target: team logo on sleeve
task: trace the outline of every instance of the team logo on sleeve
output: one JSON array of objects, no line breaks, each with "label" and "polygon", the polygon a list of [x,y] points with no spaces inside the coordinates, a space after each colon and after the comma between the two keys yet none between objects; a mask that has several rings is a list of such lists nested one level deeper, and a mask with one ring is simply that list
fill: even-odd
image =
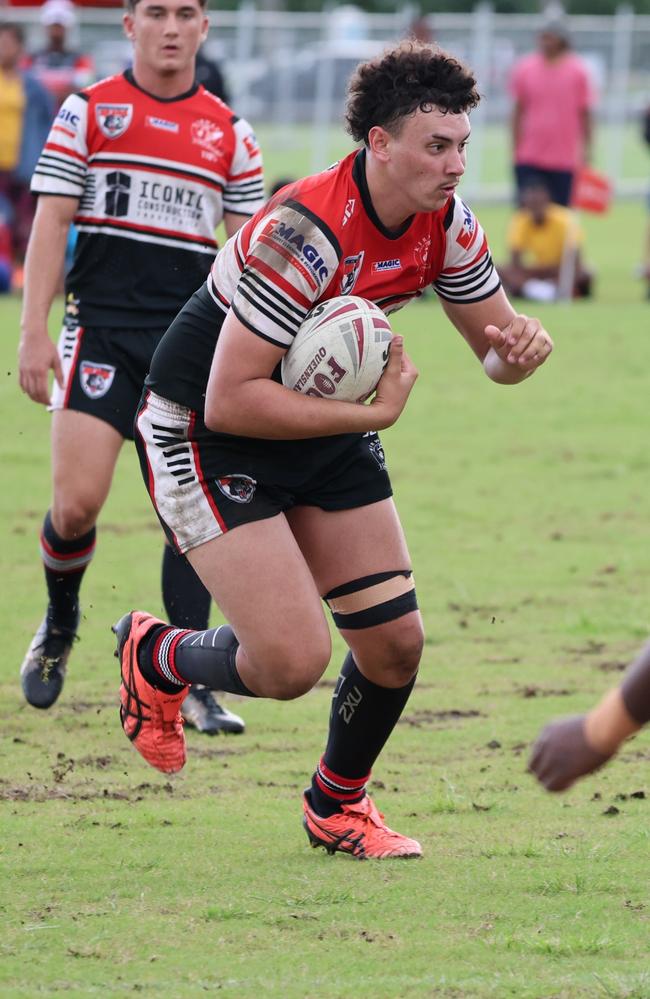
[{"label": "team logo on sleeve", "polygon": [[130,104],[98,104],[95,109],[96,113],[96,119],[99,129],[107,138],[112,139],[119,137],[127,130],[132,120],[133,114],[133,106]]},{"label": "team logo on sleeve", "polygon": [[113,382],[116,370],[114,366],[100,364],[82,360],[80,368],[80,380],[83,391],[90,399],[97,399],[105,395],[110,388]]},{"label": "team logo on sleeve", "polygon": [[253,478],[245,475],[229,475],[220,477],[215,480],[217,486],[224,496],[237,503],[243,504],[250,503],[254,495],[257,483]]},{"label": "team logo on sleeve", "polygon": [[342,295],[350,294],[355,286],[361,271],[363,263],[365,250],[360,253],[346,257],[344,260],[344,270],[341,278],[341,282],[340,286]]},{"label": "team logo on sleeve", "polygon": [[476,239],[478,231],[477,221],[468,207],[463,203],[461,203],[463,216],[462,223],[462,227],[456,238],[457,243],[466,250],[470,249]]}]

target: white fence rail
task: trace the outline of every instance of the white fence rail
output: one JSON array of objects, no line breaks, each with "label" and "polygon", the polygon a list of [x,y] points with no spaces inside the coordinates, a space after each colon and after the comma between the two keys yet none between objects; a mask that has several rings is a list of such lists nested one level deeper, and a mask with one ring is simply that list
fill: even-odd
[{"label": "white fence rail", "polygon": [[[394,14],[369,15],[354,7],[326,7],[322,12],[305,14],[257,8],[252,0],[245,0],[237,11],[210,11],[211,31],[205,51],[219,61],[228,81],[232,106],[255,125],[272,124],[288,139],[294,126],[311,127],[311,160],[314,171],[328,164],[330,126],[341,122],[347,78],[358,61],[380,51],[384,45],[407,35],[416,10],[407,6]],[[567,19],[574,47],[589,63],[600,97],[597,111],[600,139],[598,165],[607,171],[620,194],[640,195],[647,187],[648,159],[642,148],[639,121],[642,110],[650,101],[650,16],[639,16],[622,6],[614,16],[574,16]],[[541,22],[539,15],[496,15],[488,4],[481,4],[470,14],[434,14],[427,22],[435,41],[468,63],[476,71],[483,100],[473,117],[472,156],[464,187],[474,197],[504,198],[510,189],[509,178],[495,175],[491,159],[507,160],[509,100],[505,81],[516,58],[533,48]],[[77,44],[93,52],[100,76],[119,71],[129,62],[130,45],[122,35],[120,9],[80,9]],[[37,44],[39,8],[16,8],[6,14],[19,17],[29,29],[29,42]]]}]

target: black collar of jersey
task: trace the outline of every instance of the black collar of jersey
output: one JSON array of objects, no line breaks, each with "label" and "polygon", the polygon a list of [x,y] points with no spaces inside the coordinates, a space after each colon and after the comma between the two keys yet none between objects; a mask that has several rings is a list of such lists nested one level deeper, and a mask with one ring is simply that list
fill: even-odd
[{"label": "black collar of jersey", "polygon": [[411,226],[414,216],[407,218],[398,229],[389,229],[383,225],[376,212],[371,199],[367,184],[365,165],[366,165],[366,149],[362,148],[358,152],[353,165],[352,176],[359,190],[362,203],[370,220],[383,236],[393,241],[404,235]]},{"label": "black collar of jersey", "polygon": [[160,97],[147,91],[138,84],[134,77],[132,69],[128,67],[123,74],[124,78],[134,87],[154,100],[159,102],[168,104],[184,100],[192,96],[197,92],[199,85],[195,82],[190,89],[186,92],[170,98],[166,98]]}]

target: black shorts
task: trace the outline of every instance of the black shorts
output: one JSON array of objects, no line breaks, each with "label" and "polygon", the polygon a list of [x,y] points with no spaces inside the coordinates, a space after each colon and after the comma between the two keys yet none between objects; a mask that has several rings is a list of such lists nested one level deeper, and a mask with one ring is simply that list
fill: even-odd
[{"label": "black shorts", "polygon": [[90,414],[113,426],[126,439],[133,439],[133,425],[152,356],[165,330],[64,327],[59,337],[58,348],[64,371],[64,388],[60,389],[55,381],[50,408],[54,410],[67,409]]},{"label": "black shorts", "polygon": [[296,441],[266,441],[213,433],[206,428],[199,413],[147,390],[143,396],[136,421],[135,439],[144,480],[165,533],[178,552],[187,552],[237,526],[275,516],[301,504],[329,511],[358,508],[391,497],[392,491],[381,442],[376,432]]}]

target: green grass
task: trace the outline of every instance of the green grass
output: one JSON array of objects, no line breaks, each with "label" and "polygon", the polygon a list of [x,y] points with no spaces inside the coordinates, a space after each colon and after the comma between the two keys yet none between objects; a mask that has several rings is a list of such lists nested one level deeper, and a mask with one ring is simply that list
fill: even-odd
[{"label": "green grass", "polygon": [[[650,632],[648,544],[648,306],[632,273],[642,245],[643,209],[630,203],[603,219],[588,219],[588,255],[600,273],[596,300],[539,310],[557,342],[555,356],[531,382],[512,390],[491,385],[432,299],[394,317],[422,374],[404,416],[384,438],[398,503],[410,543],[428,638],[419,683],[388,748],[375,768],[373,794],[392,825],[420,839],[426,853],[421,862],[364,864],[310,850],[300,826],[300,793],[322,748],[331,688],[327,683],[293,704],[235,701],[249,725],[244,737],[210,740],[189,732],[190,758],[185,772],[171,781],[148,768],[122,736],[116,710],[117,670],[109,624],[131,605],[159,612],[160,537],[130,447],[125,450],[101,524],[97,554],[83,587],[84,621],[63,695],[53,710],[39,714],[22,702],[16,670],[44,607],[37,534],[48,499],[48,414],[22,397],[14,384],[18,301],[2,300],[2,489],[0,493],[3,658],[0,763],[2,861],[0,992],[3,997],[121,995],[288,997],[511,997],[515,999],[648,998],[649,734],[639,735],[612,765],[560,798],[544,794],[526,772],[528,746],[542,723],[553,715],[582,710],[621,675],[619,671]],[[506,215],[491,208],[481,214],[499,256]],[[330,685],[343,652],[338,639],[327,680]]]}]

